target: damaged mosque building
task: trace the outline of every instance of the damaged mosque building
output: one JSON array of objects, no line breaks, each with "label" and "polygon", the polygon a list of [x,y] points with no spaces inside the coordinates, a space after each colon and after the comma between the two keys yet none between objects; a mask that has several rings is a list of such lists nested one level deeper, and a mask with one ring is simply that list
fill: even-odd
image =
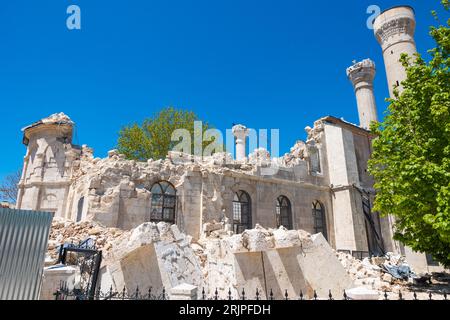
[{"label": "damaged mosque building", "polygon": [[[265,149],[257,149],[247,155],[245,146],[247,130],[242,124],[233,127],[237,152],[234,160],[229,153],[217,153],[209,157],[199,158],[177,152],[169,152],[166,159],[141,162],[129,160],[113,149],[105,159],[95,158],[91,148],[72,144],[74,124],[69,117],[61,113],[53,115],[24,128],[24,143],[27,148],[16,208],[52,212],[56,217],[74,221],[94,221],[106,227],[130,230],[148,222],[165,222],[175,226],[193,242],[199,241],[220,226],[231,235],[239,234],[258,225],[275,229],[282,226],[288,230],[303,230],[311,234],[320,233],[334,250],[371,255],[382,255],[388,252],[406,255],[409,263],[419,270],[426,270],[427,262],[426,255],[415,253],[393,240],[393,218],[380,216],[371,210],[375,194],[373,178],[367,172],[367,162],[371,154],[371,144],[374,137],[368,129],[371,121],[378,121],[374,90],[375,64],[369,58],[347,68],[347,76],[353,86],[356,97],[360,125],[355,125],[333,116],[325,116],[306,129],[307,141],[298,141],[287,154],[277,160],[279,167],[275,175],[264,175],[264,169],[271,164],[270,154]],[[390,93],[394,85],[399,86],[407,76],[399,60],[401,53],[416,53],[414,37],[415,23],[414,10],[403,5],[385,11],[374,21],[374,33],[382,48]]]}]

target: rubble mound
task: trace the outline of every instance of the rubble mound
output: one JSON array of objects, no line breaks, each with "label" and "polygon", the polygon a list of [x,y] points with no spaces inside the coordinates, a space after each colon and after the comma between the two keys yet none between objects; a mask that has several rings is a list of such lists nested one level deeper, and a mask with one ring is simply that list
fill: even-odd
[{"label": "rubble mound", "polygon": [[394,254],[389,252],[384,256],[358,259],[347,253],[334,251],[337,257],[354,281],[355,286],[371,290],[378,291],[381,299],[387,298],[391,300],[398,300],[401,294],[404,299],[414,299],[414,293],[419,300],[426,300],[430,298],[430,292],[434,299],[443,299],[444,292],[450,292],[450,281],[446,282],[439,278],[439,274],[435,275],[423,274],[416,275],[410,268],[403,256]]},{"label": "rubble mound", "polygon": [[[240,287],[247,284],[247,279],[252,279],[251,290],[261,287],[257,280],[260,275],[256,269],[261,260],[261,256],[254,253],[265,252],[266,264],[274,263],[278,258],[289,259],[295,255],[299,260],[285,265],[292,267],[296,263],[300,263],[295,272],[300,272],[299,277],[304,277],[304,286],[312,290],[316,288],[328,293],[329,279],[324,274],[329,272],[340,273],[334,262],[343,267],[341,278],[350,277],[347,282],[353,282],[353,287],[378,292],[379,299],[398,299],[400,293],[407,299],[414,299],[414,293],[418,299],[428,299],[431,291],[436,299],[442,298],[443,291],[450,292],[449,281],[445,282],[430,278],[427,284],[418,286],[414,280],[424,278],[412,273],[396,274],[395,270],[410,269],[402,256],[389,253],[382,257],[357,259],[350,254],[333,250],[320,234],[312,235],[302,230],[288,230],[282,227],[278,229],[266,229],[259,225],[240,234],[232,234],[228,221],[210,223],[203,226],[204,236],[197,242],[180,232],[176,226],[165,223],[145,223],[132,230],[124,231],[117,228],[109,228],[92,221],[73,222],[55,218],[52,224],[48,249],[48,255],[55,263],[58,253],[57,247],[64,243],[78,243],[89,238],[93,240],[99,250],[103,251],[105,265],[113,266],[117,263],[136,263],[149,254],[148,248],[152,245],[158,265],[165,266],[159,271],[167,274],[160,283],[168,288],[188,281],[200,287],[205,287],[209,293],[217,291],[226,293],[231,287],[233,294],[238,295]],[[140,270],[136,275],[128,274],[129,284],[115,281],[118,288],[124,284],[130,288],[143,282],[155,282],[142,276],[155,267]],[[335,291],[339,293],[342,280]],[[284,281],[279,273],[277,281]],[[133,272],[124,268],[123,272]],[[117,278],[113,273],[111,278]],[[323,281],[324,287],[320,288]]]},{"label": "rubble mound", "polygon": [[52,259],[56,259],[58,255],[57,247],[62,244],[67,243],[72,243],[77,244],[89,238],[94,240],[96,247],[100,250],[107,252],[112,249],[113,243],[115,241],[129,233],[129,232],[121,230],[117,228],[107,228],[98,223],[91,221],[86,221],[76,222],[55,218],[54,218],[49,236],[48,249],[48,254]]}]

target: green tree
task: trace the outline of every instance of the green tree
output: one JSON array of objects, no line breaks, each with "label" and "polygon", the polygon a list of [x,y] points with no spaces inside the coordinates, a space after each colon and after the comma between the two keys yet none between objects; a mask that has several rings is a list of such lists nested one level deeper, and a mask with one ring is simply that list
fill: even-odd
[{"label": "green tree", "polygon": [[[377,194],[373,208],[384,214],[392,214],[396,220],[394,238],[409,246],[416,251],[430,253],[436,261],[450,267],[450,70],[450,18],[444,24],[440,23],[438,27],[431,27],[430,34],[436,42],[436,48],[430,50],[431,59],[428,63],[418,54],[414,57],[402,56],[401,61],[407,72],[407,79],[402,83],[404,90],[401,94],[396,90],[394,99],[387,99],[390,103],[386,117],[382,123],[372,125],[372,130],[378,137],[374,140],[372,157],[369,163],[369,171],[375,177]],[[442,1],[446,14],[449,10],[449,1]],[[439,21],[437,14],[433,12],[434,17]]]},{"label": "green tree", "polygon": [[[177,129],[187,129],[190,133],[192,144],[192,153],[194,150],[194,121],[200,121],[198,117],[195,113],[171,107],[166,107],[152,117],[145,119],[141,125],[136,123],[122,128],[119,133],[118,143],[117,148],[119,153],[123,154],[129,159],[141,161],[145,161],[149,159],[162,159],[166,157],[168,153],[180,141],[171,141],[172,133]],[[202,122],[202,135],[209,127],[208,123]],[[209,141],[204,141],[202,145],[207,145]]]}]

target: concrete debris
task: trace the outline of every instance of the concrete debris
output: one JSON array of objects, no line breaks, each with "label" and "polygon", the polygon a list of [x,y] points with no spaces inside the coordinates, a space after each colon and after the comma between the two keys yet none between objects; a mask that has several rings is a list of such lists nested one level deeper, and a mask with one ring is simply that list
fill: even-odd
[{"label": "concrete debris", "polygon": [[[384,257],[379,257],[365,258],[361,260],[355,258],[349,254],[341,252],[335,252],[338,259],[350,275],[354,281],[355,288],[358,288],[357,292],[362,292],[362,288],[378,292],[379,299],[384,299],[386,294],[389,299],[399,300],[399,293],[402,293],[404,299],[413,299],[414,291],[419,299],[429,299],[428,292],[417,286],[417,279],[423,279],[423,285],[429,286],[433,285],[436,289],[436,293],[450,290],[450,287],[438,279],[430,280],[432,275],[421,275],[420,277],[414,274],[403,256],[394,254],[389,251]],[[403,276],[396,277],[387,271],[387,268],[396,272],[400,270],[404,270]],[[439,296],[435,295],[435,299],[442,298],[442,294]],[[357,295],[364,295],[364,293],[359,293]]]},{"label": "concrete debris", "polygon": [[287,167],[293,167],[297,165],[302,161],[305,159],[306,149],[307,147],[305,142],[300,140],[295,143],[295,144],[290,150],[290,152],[286,154],[282,157],[282,164]]},{"label": "concrete debris", "polygon": [[15,204],[10,203],[6,202],[0,202],[0,208],[14,209],[15,208]]},{"label": "concrete debris", "polygon": [[76,244],[89,238],[94,240],[98,249],[107,252],[112,249],[112,243],[126,232],[116,228],[107,228],[95,222],[91,221],[74,222],[58,218],[54,218],[53,220],[48,243],[48,254],[49,258],[55,260],[58,256],[58,249],[60,244],[67,243],[72,243]]},{"label": "concrete debris", "polygon": [[356,287],[358,288],[353,288],[349,290],[346,292],[349,299],[354,300],[378,300],[380,296],[379,292],[377,291],[368,289],[364,287]]},{"label": "concrete debris", "polygon": [[[123,231],[116,228],[108,228],[94,222],[83,221],[78,223],[55,219],[52,226],[46,262],[47,266],[56,263],[57,249],[63,242],[78,242],[90,237],[103,252],[104,257],[101,269],[99,282],[103,290],[108,290],[112,286],[114,290],[120,290],[124,287],[129,291],[135,290],[137,286],[145,291],[146,287],[165,288],[170,292],[174,288],[173,295],[183,295],[176,288],[191,286],[188,295],[195,291],[198,296],[204,288],[207,295],[212,296],[217,289],[220,297],[226,297],[230,289],[234,298],[240,298],[243,287],[250,295],[258,289],[263,299],[272,289],[275,296],[283,296],[287,289],[289,296],[297,296],[301,290],[305,298],[312,298],[314,289],[319,296],[327,296],[330,289],[335,296],[340,296],[345,289],[350,299],[367,299],[384,298],[385,291],[394,298],[399,291],[406,295],[412,292],[409,287],[409,281],[398,279],[386,272],[383,266],[402,266],[407,262],[400,256],[389,253],[383,257],[365,258],[359,261],[349,254],[334,251],[320,233],[312,235],[302,230],[266,229],[259,225],[240,234],[233,234],[229,229],[229,221],[207,223],[203,225],[204,235],[197,241],[192,243],[192,238],[179,231],[177,226],[164,223],[145,223],[129,231]],[[46,298],[56,285],[56,281],[60,281],[66,277],[74,284],[75,272],[63,271],[46,267]]]}]

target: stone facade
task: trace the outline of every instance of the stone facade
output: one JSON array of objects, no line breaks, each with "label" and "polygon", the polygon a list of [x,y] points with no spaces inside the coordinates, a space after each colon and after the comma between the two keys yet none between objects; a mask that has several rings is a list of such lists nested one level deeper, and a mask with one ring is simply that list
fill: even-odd
[{"label": "stone facade", "polygon": [[[178,152],[169,152],[166,159],[141,162],[127,160],[113,149],[105,159],[94,158],[92,148],[72,144],[73,122],[65,114],[55,114],[23,129],[27,148],[18,198],[17,208],[55,212],[55,216],[75,221],[94,220],[106,226],[129,230],[143,223],[164,221],[176,224],[181,231],[197,241],[212,231],[217,223],[226,223],[229,231],[239,233],[258,224],[268,228],[279,228],[281,222],[287,229],[301,229],[311,233],[321,232],[332,247],[339,250],[381,252],[398,252],[402,249],[392,239],[392,217],[382,218],[370,210],[374,195],[373,181],[367,172],[367,161],[370,157],[372,136],[367,129],[371,121],[378,120],[372,83],[375,73],[374,63],[368,59],[353,65],[346,72],[354,87],[357,99],[361,127],[331,116],[318,119],[312,128],[306,127],[307,141],[298,141],[287,155],[273,160],[265,149],[257,149],[249,155],[245,154],[248,129],[242,125],[234,126],[232,132],[236,139],[236,160],[226,153],[217,153],[212,156],[200,158]],[[416,51],[413,36],[415,24],[413,10],[407,6],[385,11],[374,23],[375,34],[383,49],[389,84],[405,79],[405,72],[398,61],[401,52],[412,53]],[[267,175],[268,169],[274,163],[278,164],[275,174]]]},{"label": "stone facade", "polygon": [[[316,121],[313,128],[307,127],[307,141],[298,141],[288,154],[275,160],[278,164],[278,172],[273,175],[264,175],[262,170],[271,164],[270,156],[266,150],[258,149],[247,157],[234,161],[229,154],[219,153],[201,159],[178,152],[170,152],[166,160],[150,160],[146,162],[129,161],[112,150],[106,159],[94,158],[92,150],[85,146],[79,147],[71,144],[73,122],[65,114],[56,114],[24,129],[25,142],[28,147],[20,188],[18,205],[20,209],[44,210],[54,212],[55,216],[76,221],[87,219],[97,221],[104,225],[129,230],[147,221],[155,221],[152,217],[155,204],[155,196],[152,192],[155,183],[163,181],[173,188],[174,221],[182,231],[196,239],[202,238],[205,224],[229,220],[232,230],[236,220],[235,214],[244,214],[235,199],[236,194],[243,190],[248,197],[248,213],[251,223],[243,226],[249,230],[257,223],[268,228],[279,227],[277,220],[277,200],[281,196],[288,200],[289,207],[283,207],[283,214],[290,214],[291,225],[284,225],[290,229],[302,229],[311,233],[322,232],[333,247],[339,249],[369,251],[368,240],[361,200],[360,189],[371,191],[372,181],[366,171],[366,163],[370,153],[371,134],[366,130],[334,117],[326,117]],[[385,240],[389,247],[389,237]]]}]

